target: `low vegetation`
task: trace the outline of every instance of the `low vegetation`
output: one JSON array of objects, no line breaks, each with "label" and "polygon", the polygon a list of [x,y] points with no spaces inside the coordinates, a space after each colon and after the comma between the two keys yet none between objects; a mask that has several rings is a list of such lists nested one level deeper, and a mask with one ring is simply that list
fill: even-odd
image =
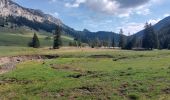
[{"label": "low vegetation", "polygon": [[[27,47],[28,45],[28,43],[30,43],[32,39],[33,35],[33,33],[29,33],[23,34],[20,33],[16,34],[18,33],[4,32],[0,32],[0,46],[14,46]],[[38,34],[39,40],[42,48],[43,47],[47,47],[45,46],[52,47],[53,43],[53,37],[51,36],[46,35],[42,34]],[[69,42],[73,41],[73,38],[66,36],[63,35],[61,38],[62,38],[63,45],[65,46],[69,45]]]},{"label": "low vegetation", "polygon": [[1,75],[0,76],[0,99],[11,99],[16,100],[20,99],[53,100],[69,100],[67,99],[76,100],[97,100],[145,100],[170,100],[170,86],[170,51],[165,50],[159,51],[160,50],[148,51],[129,51],[106,49],[97,49],[83,48],[79,49],[75,48],[62,48],[58,50],[51,50],[44,48],[39,49],[27,48],[4,47],[0,47],[0,57],[4,56],[33,55],[58,55],[59,58],[48,59],[46,58],[44,59],[31,61],[31,60],[23,62],[17,64],[14,70]]}]

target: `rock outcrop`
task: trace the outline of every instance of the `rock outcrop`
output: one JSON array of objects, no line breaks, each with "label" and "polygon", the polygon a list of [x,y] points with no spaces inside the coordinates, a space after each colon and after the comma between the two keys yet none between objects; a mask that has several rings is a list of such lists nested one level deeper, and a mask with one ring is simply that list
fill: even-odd
[{"label": "rock outcrop", "polygon": [[43,22],[47,21],[53,23],[55,23],[57,25],[63,25],[63,23],[58,19],[48,14],[43,13],[41,10],[37,10],[26,8],[25,8],[10,0],[0,0],[0,16],[7,17],[5,16],[10,16],[23,17],[28,19],[29,20],[39,22]]}]

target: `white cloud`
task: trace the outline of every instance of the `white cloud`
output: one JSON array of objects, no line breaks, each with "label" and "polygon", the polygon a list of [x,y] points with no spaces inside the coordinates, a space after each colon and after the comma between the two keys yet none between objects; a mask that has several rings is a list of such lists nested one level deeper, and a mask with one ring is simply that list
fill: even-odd
[{"label": "white cloud", "polygon": [[54,16],[58,18],[59,17],[59,13],[57,11],[56,13],[55,11]]},{"label": "white cloud", "polygon": [[56,2],[58,0],[49,0],[52,2]]},{"label": "white cloud", "polygon": [[129,33],[133,34],[138,32],[143,29],[144,29],[144,23],[137,23],[133,22],[129,23],[123,24],[125,25],[121,27],[117,27],[116,31],[117,30],[118,33],[120,29],[123,29],[125,35],[129,35],[127,34]]},{"label": "white cloud", "polygon": [[58,0],[49,0],[49,3],[53,3],[57,1]]},{"label": "white cloud", "polygon": [[141,15],[147,15],[151,13],[151,12],[148,5],[142,5],[144,6],[139,6],[136,10],[136,14]]},{"label": "white cloud", "polygon": [[147,22],[150,23],[153,25],[157,23],[162,19],[159,18],[157,19],[151,19]]},{"label": "white cloud", "polygon": [[[141,23],[131,22],[124,22],[126,23],[122,23],[122,27],[117,27],[116,29],[118,33],[120,29],[123,29],[124,30],[124,34],[127,35],[129,34],[127,33],[129,33],[133,34],[138,32],[144,29],[144,27],[145,23]],[[151,23],[153,25],[157,23],[162,19],[159,18],[157,19],[152,19],[148,20],[148,23]]]},{"label": "white cloud", "polygon": [[167,12],[166,15],[165,13],[163,17],[166,17],[170,16],[169,12],[168,14]]},{"label": "white cloud", "polygon": [[160,4],[164,3],[165,0],[151,0],[152,3]]},{"label": "white cloud", "polygon": [[85,0],[74,0],[76,1],[72,4],[70,3],[66,3],[65,6],[70,8],[74,7],[72,8],[76,8],[80,6],[80,4],[85,3],[87,1]]},{"label": "white cloud", "polygon": [[117,15],[119,17],[128,17],[132,14],[136,14],[145,15],[151,14],[150,13],[149,5],[150,7],[151,3],[154,3],[158,0],[73,0],[73,2],[72,3],[68,2],[64,5],[67,7],[72,7],[76,8],[80,7],[81,4],[94,11],[106,14],[115,15]]}]

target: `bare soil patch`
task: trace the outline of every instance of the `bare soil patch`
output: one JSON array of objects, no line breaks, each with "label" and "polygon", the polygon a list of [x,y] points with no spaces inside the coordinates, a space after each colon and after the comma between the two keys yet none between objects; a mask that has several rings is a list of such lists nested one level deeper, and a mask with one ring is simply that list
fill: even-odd
[{"label": "bare soil patch", "polygon": [[104,76],[108,76],[109,75],[103,72],[91,71],[85,71],[82,73],[69,75],[68,77],[71,78],[79,78],[84,77],[95,78],[99,78]]},{"label": "bare soil patch", "polygon": [[19,80],[15,78],[10,78],[8,79],[4,79],[0,81],[0,85],[6,84],[6,83],[10,84],[14,83],[21,84],[27,84],[32,83],[32,81],[26,80]]},{"label": "bare soil patch", "polygon": [[161,91],[165,92],[163,93],[170,94],[170,88],[166,88]]},{"label": "bare soil patch", "polygon": [[6,57],[1,57],[0,60],[0,74],[3,74],[14,69],[15,69],[16,64],[22,62],[31,60],[35,60],[40,61],[46,59],[54,59],[60,57],[57,55],[26,55],[22,56],[18,56]]},{"label": "bare soil patch", "polygon": [[118,58],[113,58],[113,61],[116,61],[126,59],[129,57],[116,57]]},{"label": "bare soil patch", "polygon": [[92,55],[88,57],[92,58],[113,58],[113,56],[109,55]]},{"label": "bare soil patch", "polygon": [[53,64],[52,63],[51,68],[58,70],[72,71],[79,72],[83,73],[84,71],[81,69],[73,67],[73,65],[69,64]]}]

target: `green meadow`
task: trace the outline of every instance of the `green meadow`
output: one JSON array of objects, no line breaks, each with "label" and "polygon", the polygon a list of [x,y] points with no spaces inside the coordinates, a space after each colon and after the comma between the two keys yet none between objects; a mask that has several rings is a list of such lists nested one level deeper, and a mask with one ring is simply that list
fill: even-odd
[{"label": "green meadow", "polygon": [[[24,47],[28,46],[28,43],[32,40],[33,34],[32,32],[29,33],[27,32],[23,34],[24,33],[20,33],[4,32],[0,32],[0,46],[17,46]],[[48,35],[47,36],[44,32],[44,34],[38,34],[38,35],[40,42],[41,47],[52,46],[53,44],[53,40],[52,36]],[[72,42],[73,40],[74,39],[68,36],[64,36],[64,34],[62,37],[63,45],[67,46],[71,40]],[[48,38],[49,37],[51,38]]]},{"label": "green meadow", "polygon": [[29,61],[22,62],[17,64],[15,69],[4,74],[0,75],[0,100],[170,100],[170,51],[166,50],[142,51],[129,51],[106,49],[74,48],[62,48],[58,50],[50,50],[46,48],[35,49],[23,47],[0,47],[0,57],[6,56],[29,55],[58,55],[58,58]]}]

